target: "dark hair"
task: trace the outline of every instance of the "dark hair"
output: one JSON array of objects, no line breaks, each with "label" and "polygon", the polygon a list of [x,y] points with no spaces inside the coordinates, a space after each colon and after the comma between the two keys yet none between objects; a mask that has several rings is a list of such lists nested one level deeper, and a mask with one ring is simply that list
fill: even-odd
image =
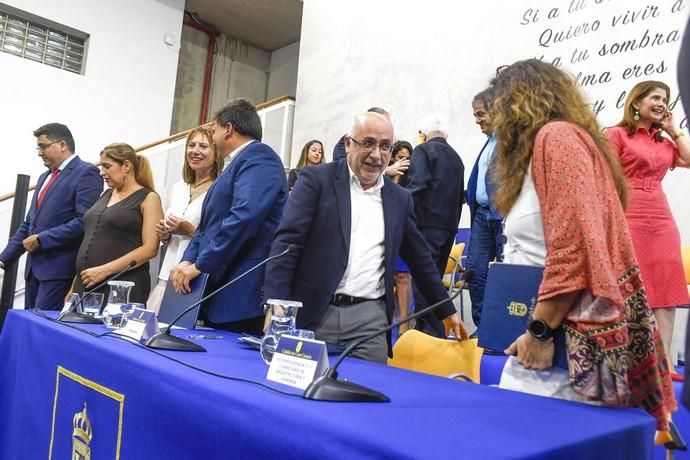
[{"label": "dark hair", "polygon": [[64,141],[71,153],[75,153],[75,143],[71,132],[65,125],[58,123],[48,123],[36,129],[32,134],[37,138],[42,135],[44,135],[52,142]]},{"label": "dark hair", "polygon": [[213,141],[213,130],[208,127],[201,126],[192,130],[188,135],[185,144],[185,149],[182,173],[183,179],[187,184],[193,184],[196,180],[196,173],[189,164],[187,157],[187,148],[192,138],[198,133],[202,134],[208,140],[214,156],[214,163],[210,173],[211,180],[215,180],[219,174],[223,169],[224,161],[222,156],[218,154],[217,150]]},{"label": "dark hair", "polygon": [[308,157],[308,152],[310,148],[313,144],[319,144],[321,147],[321,152],[322,150],[320,164],[325,163],[325,158],[323,144],[321,141],[314,139],[306,143],[302,149],[300,157],[296,166],[296,169],[300,169],[306,166],[307,161]]},{"label": "dark hair", "polygon": [[395,157],[398,152],[403,149],[407,149],[410,153],[410,155],[412,155],[413,149],[412,145],[408,142],[403,140],[401,140],[394,143],[391,151],[391,155],[390,164],[393,164],[395,161]]},{"label": "dark hair", "polygon": [[490,110],[493,103],[493,92],[491,88],[487,88],[482,91],[476,94],[472,100],[471,104],[474,106],[478,104],[482,104],[485,110],[488,111]]},{"label": "dark hair", "polygon": [[379,113],[380,114],[385,116],[389,116],[389,114],[385,109],[378,107],[375,106],[368,109],[367,112]]},{"label": "dark hair", "polygon": [[226,105],[216,112],[214,118],[217,124],[225,127],[228,123],[232,124],[234,130],[240,134],[258,140],[262,140],[262,129],[261,122],[256,109],[250,102],[244,99],[235,99],[226,104]]}]

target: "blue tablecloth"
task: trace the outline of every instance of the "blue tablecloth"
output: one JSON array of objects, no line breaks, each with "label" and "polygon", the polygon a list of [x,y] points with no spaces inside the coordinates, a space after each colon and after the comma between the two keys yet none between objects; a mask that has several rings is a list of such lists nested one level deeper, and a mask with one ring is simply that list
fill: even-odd
[{"label": "blue tablecloth", "polygon": [[[351,359],[342,363],[340,376],[386,393],[391,403],[333,403],[308,401],[243,382],[226,380],[190,368],[123,341],[108,337],[95,337],[24,311],[10,311],[0,338],[0,459],[67,458],[85,436],[93,459],[205,458],[280,459],[371,458],[518,458],[619,459],[651,458],[654,420],[637,409],[607,409],[505,391],[488,386],[463,383]],[[220,333],[225,339],[203,341],[208,353],[164,352],[168,356],[207,370],[264,382],[267,369],[256,352],[238,345],[234,334]],[[87,326],[88,330],[98,333],[106,331],[103,326]],[[296,390],[276,384],[270,385],[296,395]]]},{"label": "blue tablecloth", "polygon": [[[480,375],[481,383],[487,385],[497,385],[500,380],[501,373],[507,357],[498,355],[489,355],[485,354],[482,358],[480,370]],[[674,382],[674,388],[679,407],[678,411],[673,414],[673,420],[676,426],[686,443],[690,443],[690,411],[680,404],[683,384],[682,382]],[[666,449],[662,446],[657,446],[654,451],[654,460],[664,460],[666,457]],[[690,460],[690,452],[676,451],[674,456],[678,460]],[[684,374],[684,368],[680,367],[676,369],[681,375]]]}]

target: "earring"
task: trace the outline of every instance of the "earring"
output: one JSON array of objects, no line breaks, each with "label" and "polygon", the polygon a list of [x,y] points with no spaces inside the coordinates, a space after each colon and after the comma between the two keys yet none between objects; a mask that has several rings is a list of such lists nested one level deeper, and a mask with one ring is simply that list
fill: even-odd
[{"label": "earring", "polygon": [[636,109],[635,108],[633,117],[634,121],[639,121],[640,119],[640,115],[638,110]]}]

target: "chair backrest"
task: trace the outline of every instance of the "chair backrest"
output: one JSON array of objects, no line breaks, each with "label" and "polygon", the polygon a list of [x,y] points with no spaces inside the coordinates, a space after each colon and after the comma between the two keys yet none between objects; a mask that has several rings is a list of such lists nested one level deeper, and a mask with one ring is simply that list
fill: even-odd
[{"label": "chair backrest", "polygon": [[480,377],[480,364],[483,350],[477,346],[477,339],[472,339],[461,341],[436,338],[413,329],[404,333],[395,344],[393,351],[393,357],[387,361],[390,366],[401,368],[434,375],[445,377],[455,373],[462,373],[468,375],[474,383],[479,383]]},{"label": "chair backrest", "polygon": [[459,244],[454,244],[451,250],[444,273],[445,275],[453,274],[458,271],[462,271],[462,262],[461,262],[465,246],[465,243],[457,243]]},{"label": "chair backrest", "polygon": [[[186,308],[197,302],[203,297],[208,277],[208,273],[201,273],[199,276],[190,282],[191,292],[187,294],[179,294],[174,290],[172,282],[168,282],[167,284],[158,315],[158,322],[170,323]],[[181,327],[188,329],[194,329],[199,315],[200,305],[198,305],[182,317],[175,325]]]},{"label": "chair backrest", "polygon": [[685,279],[687,284],[690,284],[690,246],[682,246],[681,249],[682,260],[684,271]]}]

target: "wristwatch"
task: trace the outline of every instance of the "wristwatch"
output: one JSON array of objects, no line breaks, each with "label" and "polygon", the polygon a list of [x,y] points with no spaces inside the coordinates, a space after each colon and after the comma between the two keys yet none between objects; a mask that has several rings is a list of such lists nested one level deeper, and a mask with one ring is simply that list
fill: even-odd
[{"label": "wristwatch", "polygon": [[551,328],[546,321],[539,319],[533,319],[528,323],[527,328],[528,332],[534,337],[539,340],[545,341],[552,337],[554,333],[554,329]]}]

